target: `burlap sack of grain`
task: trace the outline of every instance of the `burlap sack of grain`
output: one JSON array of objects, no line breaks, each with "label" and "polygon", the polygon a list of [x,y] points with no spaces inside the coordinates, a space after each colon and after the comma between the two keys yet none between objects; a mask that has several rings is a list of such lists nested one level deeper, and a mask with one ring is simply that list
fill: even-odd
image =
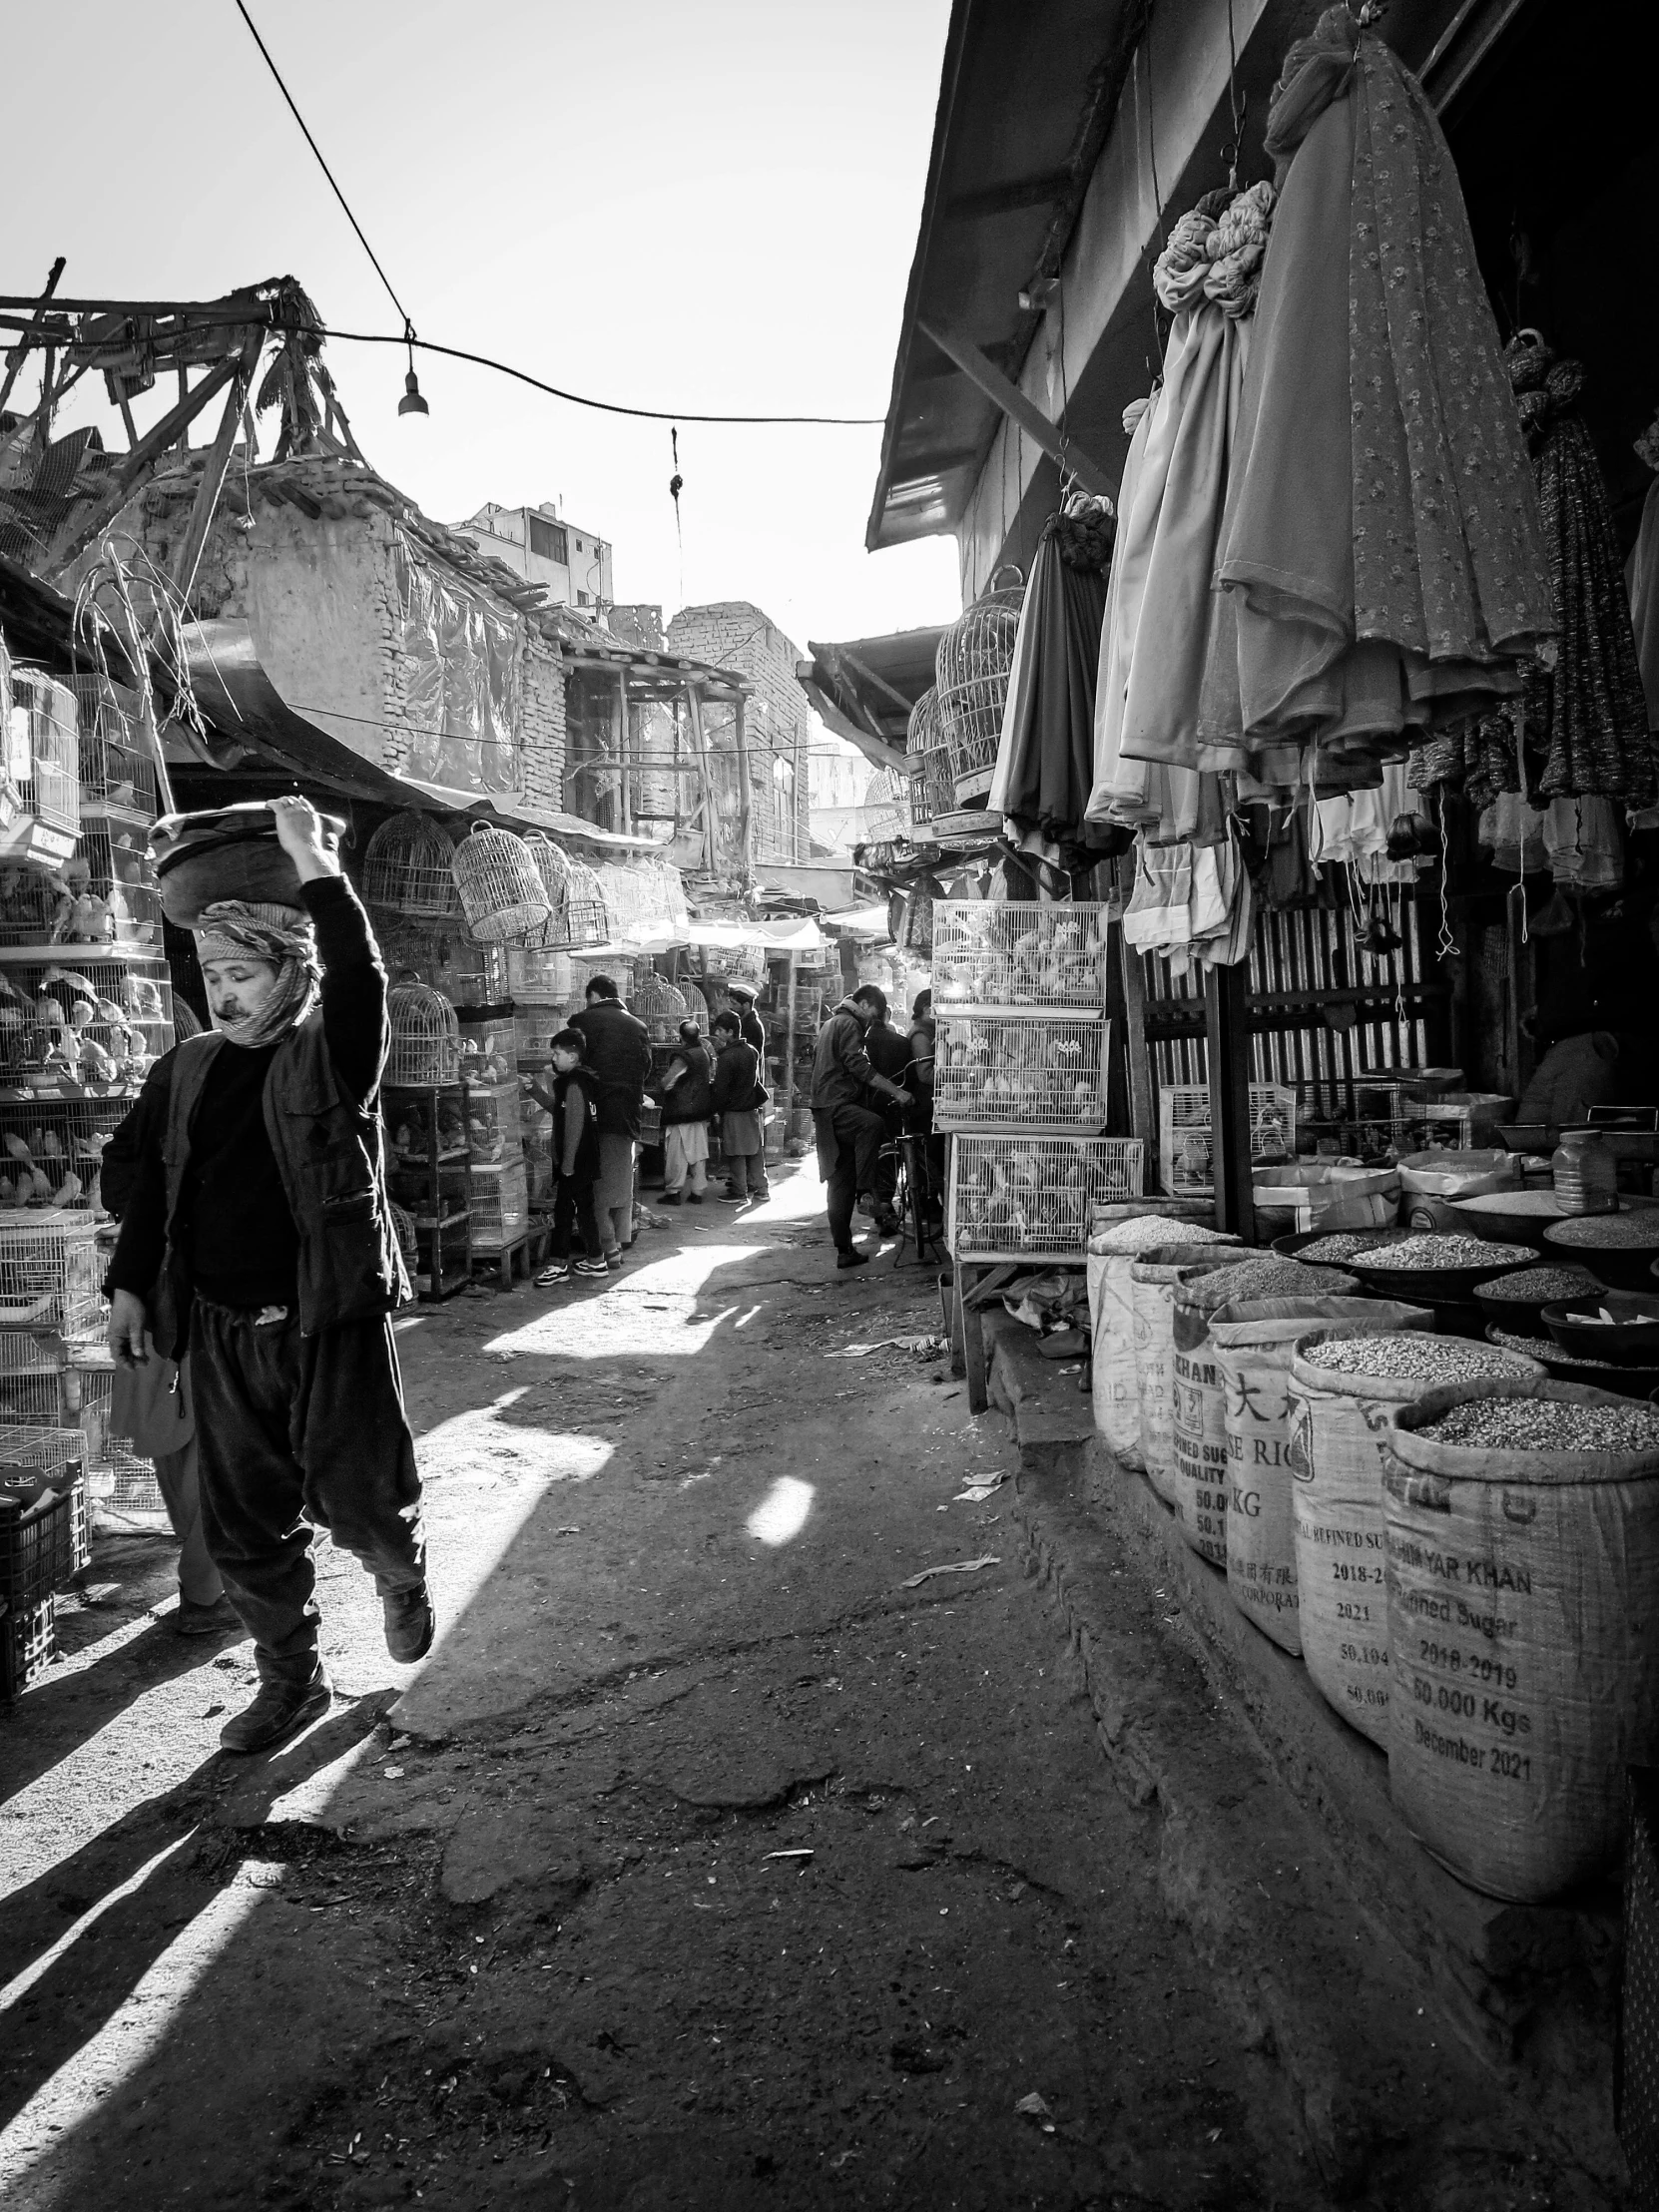
[{"label": "burlap sack of grain", "polygon": [[1499,1899],[1541,1904],[1616,1865],[1623,1845],[1626,1767],[1659,1762],[1659,1451],[1476,1450],[1431,1440],[1416,1431],[1465,1399],[1530,1395],[1629,1408],[1638,1401],[1548,1380],[1445,1386],[1399,1410],[1384,1474],[1388,1619],[1394,1666],[1389,1738],[1389,1791],[1415,1836],[1460,1879]]},{"label": "burlap sack of grain", "polygon": [[1192,1274],[1208,1271],[1238,1256],[1228,1248],[1171,1245],[1156,1247],[1131,1264],[1131,1293],[1141,1452],[1148,1479],[1166,1503],[1176,1504],[1172,1386],[1174,1294],[1179,1284]]},{"label": "burlap sack of grain", "polygon": [[[1347,1721],[1382,1748],[1388,1748],[1388,1659],[1382,1473],[1395,1411],[1437,1386],[1433,1378],[1387,1378],[1343,1374],[1308,1363],[1306,1355],[1325,1339],[1318,1333],[1303,1336],[1293,1347],[1288,1451],[1293,1479],[1293,1510],[1301,1640],[1305,1664],[1323,1695]],[[1505,1352],[1501,1358],[1519,1374],[1539,1376],[1538,1363]]]},{"label": "burlap sack of grain", "polygon": [[1141,1447],[1131,1279],[1133,1255],[1089,1255],[1086,1266],[1092,1340],[1092,1382],[1095,1425],[1121,1466],[1138,1471],[1145,1467]]},{"label": "burlap sack of grain", "polygon": [[1232,1301],[1210,1317],[1209,1337],[1223,1385],[1227,1464],[1226,1563],[1230,1596],[1251,1624],[1295,1656],[1302,1651],[1297,1586],[1291,1470],[1287,1454],[1292,1351],[1296,1340],[1317,1325],[1325,1333],[1368,1334],[1412,1329],[1431,1331],[1433,1317],[1427,1309],[1360,1297]]},{"label": "burlap sack of grain", "polygon": [[1182,1534],[1189,1545],[1220,1568],[1227,1565],[1228,1454],[1225,1381],[1213,1354],[1210,1316],[1239,1296],[1318,1298],[1322,1292],[1341,1295],[1360,1291],[1359,1278],[1325,1269],[1316,1270],[1268,1253],[1235,1254],[1230,1264],[1184,1280],[1176,1286],[1173,1309],[1171,1388],[1174,1462],[1173,1501]]}]

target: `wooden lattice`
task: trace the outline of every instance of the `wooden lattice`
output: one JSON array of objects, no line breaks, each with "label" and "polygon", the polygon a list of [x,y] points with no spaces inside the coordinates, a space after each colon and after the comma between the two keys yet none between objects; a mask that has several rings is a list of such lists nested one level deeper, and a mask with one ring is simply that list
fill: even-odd
[{"label": "wooden lattice", "polygon": [[551,912],[539,942],[546,948],[574,949],[602,944],[608,940],[608,922],[602,888],[593,870],[542,834],[533,832],[526,842],[548,897]]},{"label": "wooden lattice", "polygon": [[444,830],[428,817],[411,811],[394,815],[374,832],[364,852],[362,894],[368,904],[408,916],[461,920],[463,909],[454,874],[455,845]]},{"label": "wooden lattice", "polygon": [[659,975],[650,973],[636,983],[632,1004],[634,1014],[647,1025],[654,1041],[673,1042],[677,1040],[680,1023],[688,1017],[688,1003],[682,992]]},{"label": "wooden lattice", "polygon": [[539,943],[552,917],[552,903],[529,846],[515,834],[491,825],[477,824],[456,848],[452,866],[468,928],[479,943]]}]

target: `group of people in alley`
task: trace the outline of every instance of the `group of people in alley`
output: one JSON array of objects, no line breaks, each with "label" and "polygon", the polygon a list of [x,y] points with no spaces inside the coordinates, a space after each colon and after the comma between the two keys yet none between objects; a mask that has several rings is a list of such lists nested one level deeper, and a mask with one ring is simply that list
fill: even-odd
[{"label": "group of people in alley", "polygon": [[[227,898],[205,906],[194,932],[212,1027],[182,1039],[148,1071],[140,1097],[105,1151],[103,1194],[120,1227],[106,1282],[117,1395],[111,1421],[153,1457],[181,1547],[179,1632],[210,1636],[238,1623],[253,1640],[261,1687],[220,1732],[227,1753],[273,1750],[327,1711],[333,1693],[320,1654],[312,1530],[322,1527],[375,1578],[389,1656],[410,1665],[430,1651],[437,1626],[428,1581],[421,1491],[391,1318],[412,1296],[386,1189],[379,1093],[389,1045],[386,972],[367,917],[310,803],[294,796],[270,803],[297,904]],[[682,1022],[676,1049],[654,1079],[651,1038],[604,975],[592,977],[584,1006],[549,1041],[550,1072],[525,1084],[551,1118],[553,1255],[537,1284],[547,1289],[612,1275],[635,1240],[637,1159],[648,1089],[662,1108],[666,1206],[763,1202],[770,1194],[765,1148],[766,1032],[751,991],[736,985],[709,1030]],[[937,1216],[942,1145],[931,1133],[933,1034],[929,993],[917,999],[907,1031],[893,1027],[882,991],[865,984],[837,1002],[817,1036],[811,1105],[837,1269],[863,1265],[852,1216],[861,1196],[880,1236],[894,1232],[898,1137],[909,1137],[914,1207]],[[716,1133],[727,1184],[709,1190]]]}]

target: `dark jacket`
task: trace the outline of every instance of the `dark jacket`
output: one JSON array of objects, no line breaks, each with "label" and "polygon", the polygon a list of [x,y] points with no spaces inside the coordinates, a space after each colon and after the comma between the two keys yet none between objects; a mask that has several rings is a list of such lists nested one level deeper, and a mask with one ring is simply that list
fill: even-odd
[{"label": "dark jacket", "polygon": [[855,1010],[850,996],[841,998],[820,1030],[816,1044],[811,1105],[814,1111],[829,1111],[845,1104],[858,1104],[875,1071],[864,1046],[864,1027]]},{"label": "dark jacket", "polygon": [[685,1071],[666,1089],[660,1077],[654,1088],[659,1099],[663,1124],[683,1124],[707,1120],[712,1112],[712,1070],[708,1049],[702,1045],[680,1047],[663,1071],[665,1079],[678,1067]]},{"label": "dark jacket", "polygon": [[584,1036],[586,1068],[596,1087],[600,1132],[639,1138],[646,1082],[651,1070],[650,1034],[646,1026],[617,1001],[596,1000],[571,1017],[570,1026]]},{"label": "dark jacket", "polygon": [[574,1152],[574,1168],[569,1180],[577,1185],[594,1183],[600,1171],[600,1145],[595,1088],[586,1069],[580,1068],[554,1076],[549,1097],[553,1118],[551,1148],[554,1173],[563,1178],[563,1163],[571,1147],[572,1125],[579,1131]]},{"label": "dark jacket", "polygon": [[884,1016],[870,1023],[864,1034],[863,1043],[866,1056],[878,1073],[895,1083],[903,1082],[911,1057],[909,1041],[890,1026]]},{"label": "dark jacket", "polygon": [[710,1098],[710,1111],[717,1114],[753,1111],[762,1103],[758,1095],[760,1080],[760,1063],[754,1047],[739,1037],[719,1050]]},{"label": "dark jacket", "polygon": [[767,1043],[767,1032],[764,1022],[753,1006],[739,1008],[734,1001],[734,1011],[738,1014],[741,1035],[756,1051],[764,1067]]}]

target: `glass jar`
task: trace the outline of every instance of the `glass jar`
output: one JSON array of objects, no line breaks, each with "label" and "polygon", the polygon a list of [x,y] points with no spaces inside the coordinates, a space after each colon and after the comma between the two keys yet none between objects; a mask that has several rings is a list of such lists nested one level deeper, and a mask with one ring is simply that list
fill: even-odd
[{"label": "glass jar", "polygon": [[1604,1136],[1595,1129],[1564,1130],[1551,1162],[1554,1193],[1563,1215],[1584,1215],[1616,1211],[1618,1205],[1616,1159]]}]

